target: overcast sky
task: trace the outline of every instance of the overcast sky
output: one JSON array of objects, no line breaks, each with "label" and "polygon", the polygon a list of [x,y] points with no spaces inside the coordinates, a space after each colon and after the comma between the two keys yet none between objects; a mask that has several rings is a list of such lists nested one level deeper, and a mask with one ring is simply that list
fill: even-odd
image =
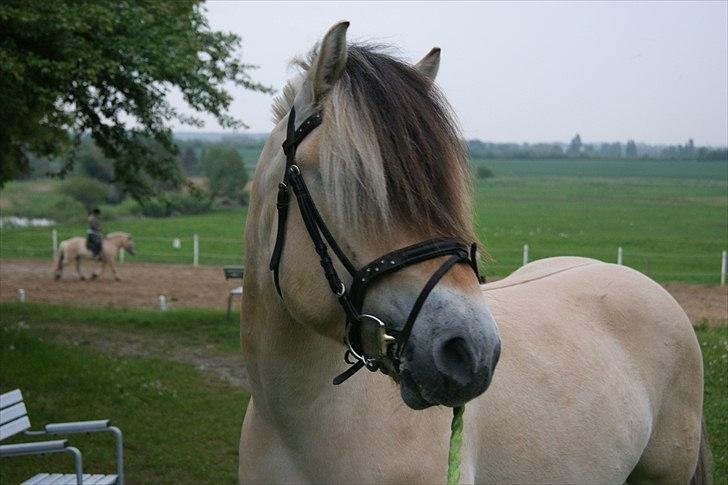
[{"label": "overcast sky", "polygon": [[[683,143],[692,136],[699,145],[728,145],[728,2],[646,2],[584,3],[368,2],[274,2],[210,1],[206,7],[211,28],[235,32],[242,38],[242,60],[261,66],[253,75],[256,80],[280,89],[291,75],[287,61],[294,55],[304,53],[338,20],[350,20],[349,40],[375,40],[395,46],[402,58],[414,63],[434,46],[442,47],[442,61],[437,81],[456,111],[466,137],[501,142],[568,141],[577,131],[585,142],[638,140],[650,143]],[[233,88],[232,114],[249,124],[252,133],[271,131],[270,96]],[[209,120],[203,131],[219,131],[217,124]],[[173,96],[173,104],[181,106],[181,101]]]}]

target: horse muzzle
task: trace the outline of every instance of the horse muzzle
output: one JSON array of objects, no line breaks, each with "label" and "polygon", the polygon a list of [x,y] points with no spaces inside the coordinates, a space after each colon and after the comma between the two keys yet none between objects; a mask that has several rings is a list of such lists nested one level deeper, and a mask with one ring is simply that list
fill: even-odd
[{"label": "horse muzzle", "polygon": [[485,302],[459,297],[453,291],[434,291],[429,302],[424,306],[399,363],[399,381],[401,397],[411,409],[423,409],[432,405],[460,406],[483,393],[490,386],[500,355],[501,343],[496,324]]},{"label": "horse muzzle", "polygon": [[451,407],[461,406],[485,392],[491,383],[496,365],[500,355],[500,339],[492,347],[491,352],[480,352],[460,336],[454,336],[437,343],[438,349],[433,352],[431,361],[424,364],[415,362],[403,364],[400,376],[400,393],[406,404],[413,409],[423,409],[436,404]]}]

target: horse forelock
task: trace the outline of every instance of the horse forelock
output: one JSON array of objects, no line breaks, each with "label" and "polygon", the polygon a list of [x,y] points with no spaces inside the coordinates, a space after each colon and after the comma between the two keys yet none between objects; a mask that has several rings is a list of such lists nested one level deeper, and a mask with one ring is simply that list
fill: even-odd
[{"label": "horse forelock", "polygon": [[[395,229],[403,225],[423,232],[430,236],[445,236],[467,241],[475,241],[471,209],[471,184],[467,155],[461,140],[460,132],[449,105],[437,87],[415,68],[385,52],[381,46],[355,44],[349,46],[346,69],[322,103],[324,113],[319,146],[319,163],[325,192],[333,199],[331,210],[339,227],[351,228],[362,233],[373,230]],[[291,108],[303,76],[290,81],[274,104],[275,119],[280,121]],[[294,63],[304,70],[308,69],[316,55],[315,48],[306,60],[294,59]]]}]

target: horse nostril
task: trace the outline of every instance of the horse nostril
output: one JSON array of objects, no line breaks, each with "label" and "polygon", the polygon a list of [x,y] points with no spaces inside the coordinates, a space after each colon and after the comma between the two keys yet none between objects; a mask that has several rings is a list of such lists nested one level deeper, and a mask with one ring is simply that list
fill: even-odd
[{"label": "horse nostril", "polygon": [[435,354],[434,358],[437,369],[446,377],[461,386],[466,386],[472,379],[475,372],[475,363],[470,350],[464,338],[460,337],[454,337],[444,342],[440,348]]}]

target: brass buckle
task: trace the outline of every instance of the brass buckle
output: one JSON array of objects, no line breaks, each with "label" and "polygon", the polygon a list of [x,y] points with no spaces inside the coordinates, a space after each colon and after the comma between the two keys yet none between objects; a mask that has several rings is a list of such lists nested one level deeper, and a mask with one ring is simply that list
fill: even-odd
[{"label": "brass buckle", "polygon": [[390,345],[396,342],[396,338],[388,334],[387,333],[385,324],[382,320],[374,316],[367,314],[362,314],[360,318],[369,318],[374,321],[378,325],[377,334],[377,339],[378,349],[380,353],[380,357],[387,357],[387,352]]}]

